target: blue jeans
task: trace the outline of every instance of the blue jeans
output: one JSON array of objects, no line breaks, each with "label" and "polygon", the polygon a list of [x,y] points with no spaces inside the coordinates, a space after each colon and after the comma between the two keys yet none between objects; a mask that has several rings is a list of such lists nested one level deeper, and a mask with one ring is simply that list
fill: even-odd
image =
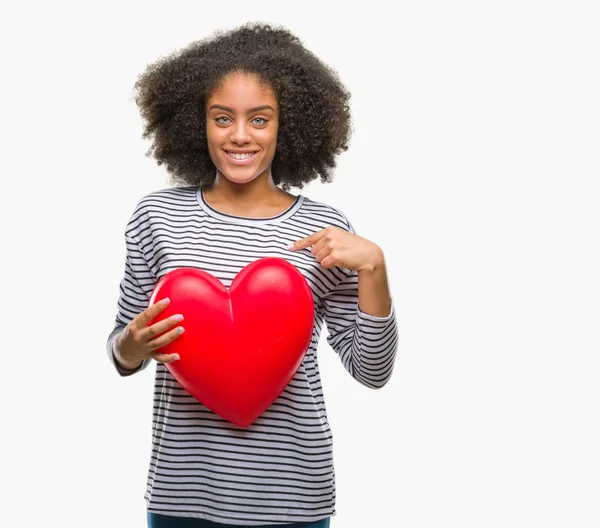
[{"label": "blue jeans", "polygon": [[[147,512],[148,528],[240,528],[239,525],[224,524],[202,519],[186,517],[171,516]],[[273,525],[262,525],[253,528],[329,528],[330,524],[330,517],[318,521],[305,523],[301,522],[297,523]]]}]

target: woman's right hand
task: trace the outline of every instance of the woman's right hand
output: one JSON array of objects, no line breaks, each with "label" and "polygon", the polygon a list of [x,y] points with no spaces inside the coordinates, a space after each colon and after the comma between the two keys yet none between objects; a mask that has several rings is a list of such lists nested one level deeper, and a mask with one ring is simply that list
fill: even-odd
[{"label": "woman's right hand", "polygon": [[154,304],[136,316],[117,336],[115,340],[115,356],[119,364],[126,369],[136,369],[146,358],[152,358],[161,363],[169,363],[180,359],[177,354],[165,354],[157,353],[156,349],[163,347],[178,338],[184,331],[183,327],[177,327],[155,339],[154,337],[164,332],[179,322],[184,319],[180,313],[149,326],[148,323],[166,308],[170,302],[168,298]]}]

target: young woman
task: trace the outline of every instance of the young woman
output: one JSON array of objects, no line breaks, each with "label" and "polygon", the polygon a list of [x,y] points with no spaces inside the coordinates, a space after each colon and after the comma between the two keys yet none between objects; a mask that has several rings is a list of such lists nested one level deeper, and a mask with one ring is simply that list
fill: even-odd
[{"label": "young woman", "polygon": [[[145,369],[153,358],[156,362],[152,452],[145,495],[149,527],[281,526],[326,527],[336,512],[332,438],[317,364],[317,345],[324,322],[328,328],[327,340],[351,376],[370,388],[382,388],[392,374],[397,346],[397,325],[381,247],[357,235],[345,215],[335,208],[289,191],[317,178],[329,183],[337,154],[347,149],[350,132],[349,94],[332,71],[304,47],[289,31],[263,24],[249,24],[196,43],[149,66],[136,84],[137,102],[146,125],[144,137],[153,137],[154,157],[167,168],[175,186],[150,193],[139,201],[125,229],[126,259],[114,328],[107,340],[107,353],[120,375],[127,376]],[[186,321],[176,315],[148,327],[148,323],[169,304],[148,305],[152,291],[162,275],[181,267],[195,267],[215,275],[227,288],[245,265],[264,257],[279,257],[293,264],[306,278],[314,297],[315,319],[311,344],[294,377],[270,407],[249,428],[241,428],[221,418],[186,392],[164,365],[179,359],[176,354],[163,354],[159,349],[180,336]]]}]

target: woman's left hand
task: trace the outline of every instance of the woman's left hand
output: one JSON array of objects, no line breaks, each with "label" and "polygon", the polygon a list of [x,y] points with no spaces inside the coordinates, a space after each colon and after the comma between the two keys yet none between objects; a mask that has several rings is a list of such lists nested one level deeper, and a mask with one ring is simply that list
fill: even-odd
[{"label": "woman's left hand", "polygon": [[330,226],[297,241],[287,248],[291,250],[298,250],[312,246],[311,252],[316,258],[323,268],[341,267],[360,272],[366,270],[373,271],[383,260],[383,253],[380,247],[366,239],[335,226]]}]

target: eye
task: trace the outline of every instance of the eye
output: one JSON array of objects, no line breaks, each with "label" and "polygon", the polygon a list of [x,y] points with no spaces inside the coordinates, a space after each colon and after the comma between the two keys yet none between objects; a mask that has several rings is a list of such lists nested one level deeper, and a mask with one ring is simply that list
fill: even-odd
[{"label": "eye", "polygon": [[219,120],[226,119],[224,120],[229,120],[229,118],[225,116],[223,116],[216,118],[215,121],[220,124],[226,124],[226,122]]},{"label": "eye", "polygon": [[265,118],[259,117],[257,117],[253,119],[253,122],[259,121],[259,122],[255,124],[259,125],[263,125],[267,123],[267,121]]}]

